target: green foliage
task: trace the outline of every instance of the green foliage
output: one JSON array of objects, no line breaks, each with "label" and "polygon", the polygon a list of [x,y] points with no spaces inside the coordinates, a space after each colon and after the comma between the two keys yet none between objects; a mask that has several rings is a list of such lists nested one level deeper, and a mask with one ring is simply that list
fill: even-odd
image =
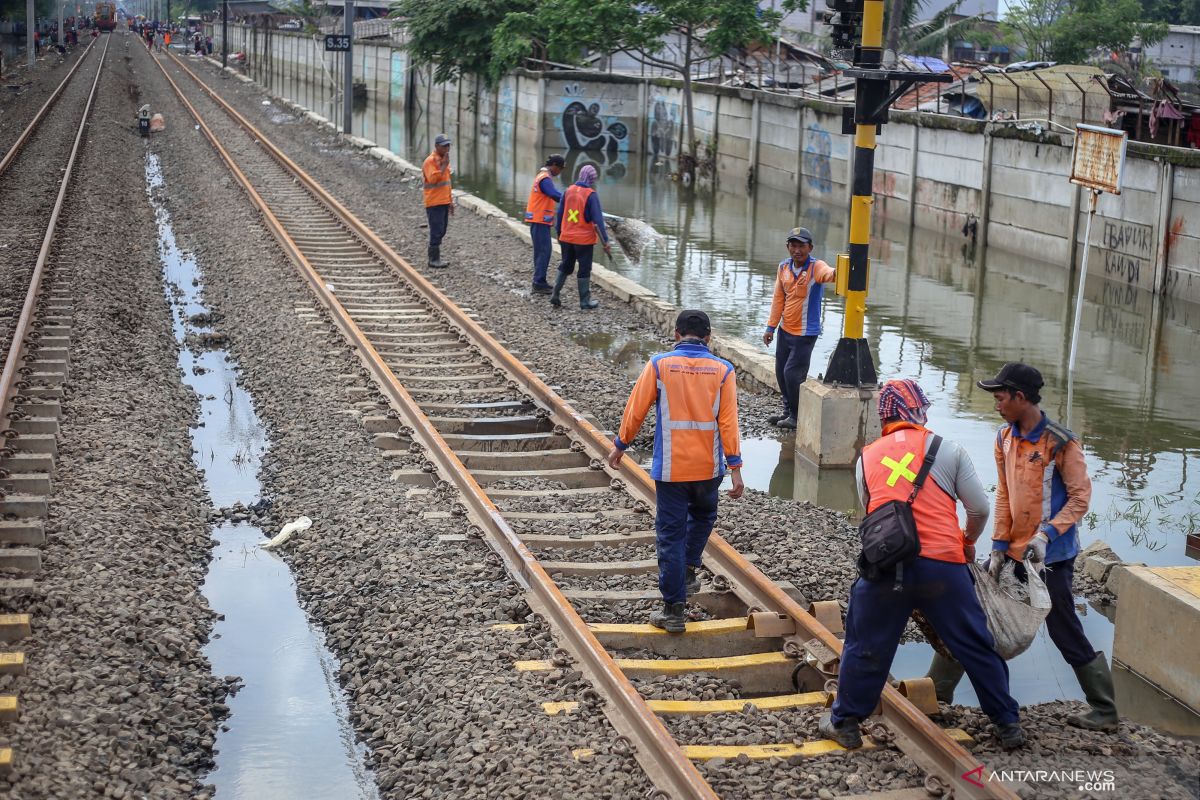
[{"label": "green foliage", "polygon": [[[446,83],[467,74],[493,80],[506,71],[493,66],[494,54],[493,39],[496,32],[511,14],[530,15],[539,4],[534,0],[411,0],[401,0],[392,16],[405,18],[408,28],[409,42],[407,46],[415,65],[434,65],[434,80]],[[519,43],[507,41],[504,49],[509,56],[520,47]],[[510,34],[516,32],[507,28]]]},{"label": "green foliage", "polygon": [[[0,0],[0,19],[5,19],[22,22],[26,20],[26,0]],[[57,20],[58,7],[53,0],[35,0],[35,16],[40,17],[53,17]],[[94,0],[92,2],[83,4],[84,14],[91,14],[94,10]],[[74,12],[74,4],[68,6],[64,16],[72,16]]]},{"label": "green foliage", "polygon": [[1147,21],[1160,22],[1170,24],[1200,26],[1200,0],[1142,0],[1142,6],[1144,13],[1144,17]]},{"label": "green foliage", "polygon": [[1137,37],[1145,44],[1155,43],[1166,35],[1166,25],[1159,22],[1144,22],[1140,0],[1024,0],[1010,6],[1001,26],[1012,39],[1026,50],[1027,58],[1053,60],[1062,63],[1087,63],[1098,50],[1122,51]]}]

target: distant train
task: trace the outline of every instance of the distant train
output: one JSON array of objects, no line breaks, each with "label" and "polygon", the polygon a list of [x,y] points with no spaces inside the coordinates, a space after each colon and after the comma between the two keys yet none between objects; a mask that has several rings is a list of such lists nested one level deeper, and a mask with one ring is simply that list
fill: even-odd
[{"label": "distant train", "polygon": [[94,14],[95,26],[100,30],[113,31],[117,25],[116,8],[115,4],[110,2],[98,2],[95,7],[95,16]]}]

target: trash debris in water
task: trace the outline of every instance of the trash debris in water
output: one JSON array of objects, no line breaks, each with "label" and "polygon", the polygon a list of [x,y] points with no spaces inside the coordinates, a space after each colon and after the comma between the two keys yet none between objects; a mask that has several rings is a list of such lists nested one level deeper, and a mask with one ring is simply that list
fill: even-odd
[{"label": "trash debris in water", "polygon": [[261,544],[260,548],[270,550],[280,546],[286,542],[295,534],[306,530],[312,526],[312,520],[306,516],[302,516],[285,525],[277,535],[267,542]]}]

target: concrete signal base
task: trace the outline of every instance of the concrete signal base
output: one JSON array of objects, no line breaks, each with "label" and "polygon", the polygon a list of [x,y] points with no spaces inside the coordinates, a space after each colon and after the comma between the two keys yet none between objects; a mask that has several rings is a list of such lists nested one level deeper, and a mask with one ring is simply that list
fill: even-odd
[{"label": "concrete signal base", "polygon": [[795,446],[796,454],[820,468],[852,468],[863,446],[878,438],[881,434],[877,410],[878,389],[863,389],[847,387],[835,387],[810,378],[800,389]]},{"label": "concrete signal base", "polygon": [[1200,670],[1196,657],[1196,643],[1200,641],[1200,567],[1151,567],[1122,565],[1115,567],[1108,584],[1119,597],[1113,651],[1114,659],[1166,692],[1196,713],[1200,713]]}]

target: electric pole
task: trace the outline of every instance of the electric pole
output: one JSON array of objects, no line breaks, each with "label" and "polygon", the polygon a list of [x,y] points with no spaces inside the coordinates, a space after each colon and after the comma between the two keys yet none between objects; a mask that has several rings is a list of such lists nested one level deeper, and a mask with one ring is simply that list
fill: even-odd
[{"label": "electric pole", "polygon": [[349,43],[344,56],[344,71],[343,90],[344,94],[343,113],[343,132],[349,136],[352,132],[352,103],[353,81],[353,57],[352,53],[354,32],[353,28],[354,12],[353,0],[345,0],[344,11],[344,33]]},{"label": "electric pole", "polygon": [[228,47],[228,0],[222,0],[222,65],[223,69],[227,67]]}]

